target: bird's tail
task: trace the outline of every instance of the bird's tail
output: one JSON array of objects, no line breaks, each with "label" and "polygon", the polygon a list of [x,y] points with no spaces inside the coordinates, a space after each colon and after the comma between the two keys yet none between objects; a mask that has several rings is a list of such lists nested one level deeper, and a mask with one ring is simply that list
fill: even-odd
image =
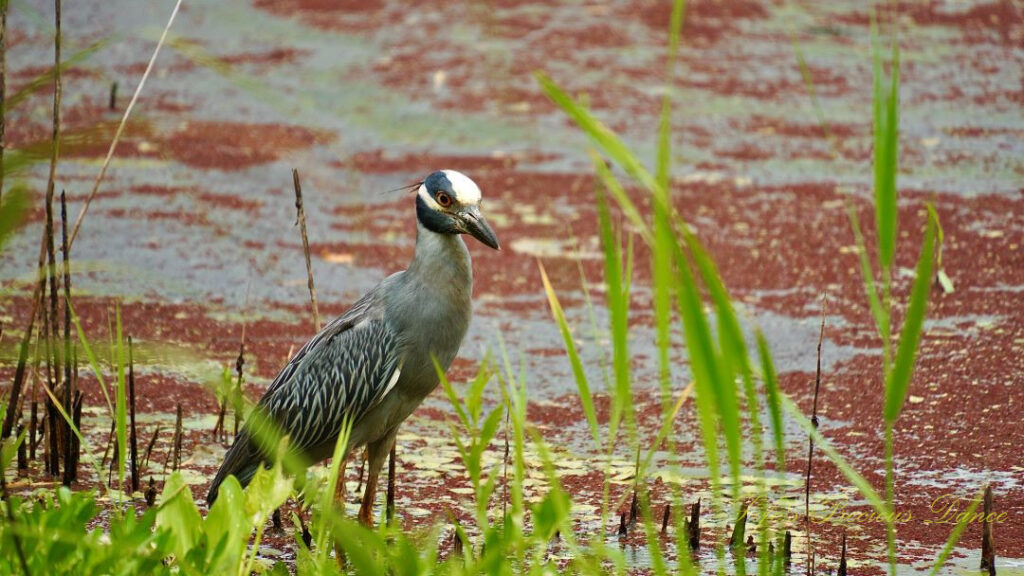
[{"label": "bird's tail", "polygon": [[210,487],[207,497],[208,504],[212,506],[218,495],[221,484],[231,475],[235,476],[243,488],[250,482],[261,462],[258,449],[251,440],[247,430],[243,429],[236,438],[228,452]]}]

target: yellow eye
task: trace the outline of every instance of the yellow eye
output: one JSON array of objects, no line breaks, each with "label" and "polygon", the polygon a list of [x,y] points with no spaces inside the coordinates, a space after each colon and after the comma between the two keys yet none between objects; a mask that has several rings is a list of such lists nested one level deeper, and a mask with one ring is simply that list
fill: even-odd
[{"label": "yellow eye", "polygon": [[446,208],[450,207],[452,203],[452,199],[451,196],[444,192],[438,192],[435,197],[436,201],[441,207]]}]

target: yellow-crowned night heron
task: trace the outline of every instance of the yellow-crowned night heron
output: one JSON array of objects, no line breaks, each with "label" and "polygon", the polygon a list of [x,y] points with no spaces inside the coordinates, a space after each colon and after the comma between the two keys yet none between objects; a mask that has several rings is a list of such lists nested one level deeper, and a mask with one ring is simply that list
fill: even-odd
[{"label": "yellow-crowned night heron", "polygon": [[[471,179],[457,171],[447,170],[431,173],[419,186],[416,197],[417,237],[415,255],[407,270],[390,275],[304,345],[277,376],[257,405],[258,416],[277,425],[281,432],[290,436],[290,448],[310,463],[319,462],[331,456],[345,416],[353,425],[346,455],[364,444],[368,449],[368,474],[359,519],[370,525],[379,471],[393,445],[398,427],[439,383],[434,358],[446,371],[458,352],[471,318],[472,269],[470,255],[459,234],[468,233],[492,249],[499,249],[498,240],[479,210],[481,191]],[[251,424],[247,423],[231,446],[211,486],[207,500],[212,504],[225,477],[235,475],[244,487],[266,459],[265,443],[258,442]]]}]

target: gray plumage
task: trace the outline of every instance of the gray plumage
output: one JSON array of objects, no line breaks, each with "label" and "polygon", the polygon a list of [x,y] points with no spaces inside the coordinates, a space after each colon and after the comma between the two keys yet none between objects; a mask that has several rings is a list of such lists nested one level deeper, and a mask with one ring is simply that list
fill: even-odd
[{"label": "gray plumage", "polygon": [[[376,476],[392,445],[398,427],[439,383],[433,358],[446,371],[457,354],[471,319],[472,269],[469,253],[459,234],[468,232],[493,248],[498,248],[497,240],[478,210],[479,191],[470,179],[452,170],[434,173],[420,185],[417,197],[417,239],[414,257],[407,270],[390,275],[304,345],[271,384],[255,409],[269,418],[249,418],[256,422],[272,422],[290,437],[290,448],[313,463],[331,456],[345,416],[354,424],[347,452],[366,444],[371,452],[369,465],[374,491]],[[207,501],[214,502],[221,484],[232,473],[245,486],[266,459],[253,437],[263,436],[247,422],[230,449],[211,486]]]}]

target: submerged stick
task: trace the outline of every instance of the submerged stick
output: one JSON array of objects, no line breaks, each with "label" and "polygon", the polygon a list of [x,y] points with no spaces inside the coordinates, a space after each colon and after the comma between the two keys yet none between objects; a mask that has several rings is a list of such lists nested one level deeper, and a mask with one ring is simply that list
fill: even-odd
[{"label": "submerged stick", "polygon": [[29,347],[32,335],[36,327],[35,324],[41,304],[43,288],[45,284],[44,266],[45,262],[45,233],[44,239],[41,243],[39,260],[37,270],[38,277],[32,299],[32,307],[25,332],[19,347],[18,360],[7,407],[0,433],[0,440],[9,437],[17,417],[17,406],[26,375]]},{"label": "submerged stick", "polygon": [[173,456],[172,463],[172,470],[178,471],[180,463],[183,431],[182,430],[182,409],[180,403],[176,406],[176,417],[175,430],[172,451]]},{"label": "submerged stick", "polygon": [[234,390],[232,394],[232,398],[234,405],[234,435],[237,439],[241,417],[241,411],[243,407],[242,395],[243,370],[245,362],[245,331],[246,325],[243,324],[242,340],[240,344],[239,354],[236,360],[236,368],[237,378]]},{"label": "submerged stick", "polygon": [[988,572],[990,576],[996,575],[993,529],[992,515],[993,501],[993,493],[990,485],[986,485],[983,504],[984,512],[984,516],[982,528],[982,553],[980,565],[980,570]]},{"label": "submerged stick", "polygon": [[149,482],[148,487],[144,494],[146,503],[149,508],[155,505],[157,492],[154,479],[151,475]]},{"label": "submerged stick", "polygon": [[729,547],[734,551],[744,546],[747,520],[749,506],[749,502],[745,501],[741,505],[739,513],[736,519],[736,524],[730,537],[729,543]]},{"label": "submerged stick", "polygon": [[389,527],[392,524],[395,510],[396,452],[396,444],[393,444],[390,452],[388,466],[388,480],[385,511],[386,513],[386,522]]},{"label": "submerged stick", "polygon": [[792,536],[791,531],[787,530],[784,537],[783,548],[782,555],[783,553],[783,563],[784,567],[787,571],[791,565],[792,557]]},{"label": "submerged stick", "polygon": [[[24,440],[18,445],[17,456],[17,467],[19,474],[27,472],[28,468],[28,462],[26,446],[26,442]],[[25,429],[23,424],[19,424],[17,431],[17,436],[20,437]]]},{"label": "submerged stick", "polygon": [[638,446],[636,453],[634,475],[634,480],[633,491],[629,511],[628,526],[630,527],[634,526],[637,522],[639,510],[638,507],[638,494],[640,479],[640,450]]},{"label": "submerged stick", "polygon": [[[76,394],[75,383],[72,377],[71,344],[71,327],[72,323],[70,301],[71,296],[70,287],[70,261],[68,241],[66,192],[62,190],[60,199],[61,203],[61,227],[62,233],[61,240],[63,275],[64,318],[63,365],[65,406],[72,406],[73,411],[72,397],[77,402],[81,401],[80,395]],[[66,425],[67,451],[64,456],[65,464],[65,485],[69,485],[72,481],[77,480],[77,463],[79,459],[80,444],[69,426]]]},{"label": "submerged stick", "polygon": [[48,471],[53,478],[60,475],[60,458],[59,435],[61,424],[60,425],[61,418],[52,398],[47,397],[47,401],[48,423],[47,427],[48,433],[48,450],[47,454],[48,462]]},{"label": "submerged stick", "polygon": [[154,447],[160,432],[161,432],[161,427],[158,425],[153,434],[147,446],[144,459],[141,468],[148,468],[149,463],[152,451]]},{"label": "submerged stick", "polygon": [[[49,336],[51,340],[52,362],[52,371],[51,388],[56,391],[56,385],[62,372],[60,354],[56,342],[59,335],[58,296],[56,266],[54,220],[53,209],[57,168],[59,160],[60,148],[62,83],[61,68],[61,0],[55,0],[54,67],[54,92],[52,112],[52,132],[50,161],[46,191],[46,233],[47,255],[50,297]],[[67,423],[58,422],[60,429],[58,449],[66,449],[67,438],[70,434]],[[70,407],[70,391],[65,385],[64,406]],[[55,456],[55,463],[59,462],[61,454]]]},{"label": "submerged stick", "polygon": [[698,501],[692,505],[690,517],[688,524],[689,532],[689,546],[691,550],[695,551],[699,549],[700,545],[700,521],[701,501],[699,498]]},{"label": "submerged stick", "polygon": [[103,456],[102,455],[100,466],[102,467],[106,462],[107,457],[110,453],[110,450],[114,434],[116,422],[114,419],[111,419],[111,425]]},{"label": "submerged stick", "polygon": [[29,456],[31,460],[36,460],[36,445],[38,421],[38,401],[33,400],[31,404],[31,414],[28,440],[29,446]]},{"label": "submerged stick", "polygon": [[847,560],[846,556],[847,552],[846,538],[846,534],[845,529],[842,535],[841,556],[839,565],[837,571],[837,576],[847,576]]},{"label": "submerged stick", "polygon": [[308,286],[312,308],[314,327],[315,332],[319,332],[321,326],[318,308],[317,298],[311,261],[305,214],[303,204],[299,174],[297,169],[293,169],[293,181],[296,198],[295,204],[297,211],[297,224],[300,226],[300,230],[303,243],[303,248],[307,272]]},{"label": "submerged stick", "polygon": [[[77,472],[79,457],[81,446],[77,435],[71,434],[69,425],[69,433],[67,441],[67,452],[65,460],[65,467],[63,479],[63,484],[69,487],[77,478]],[[75,397],[72,406],[72,421],[76,429],[81,429],[81,421],[83,398],[81,391],[76,391]]]},{"label": "submerged stick", "polygon": [[133,353],[133,341],[130,335],[128,337],[129,359],[129,405],[130,427],[130,459],[131,481],[131,488],[132,494],[140,489],[140,482],[138,464],[137,435],[136,420],[135,386]]}]

